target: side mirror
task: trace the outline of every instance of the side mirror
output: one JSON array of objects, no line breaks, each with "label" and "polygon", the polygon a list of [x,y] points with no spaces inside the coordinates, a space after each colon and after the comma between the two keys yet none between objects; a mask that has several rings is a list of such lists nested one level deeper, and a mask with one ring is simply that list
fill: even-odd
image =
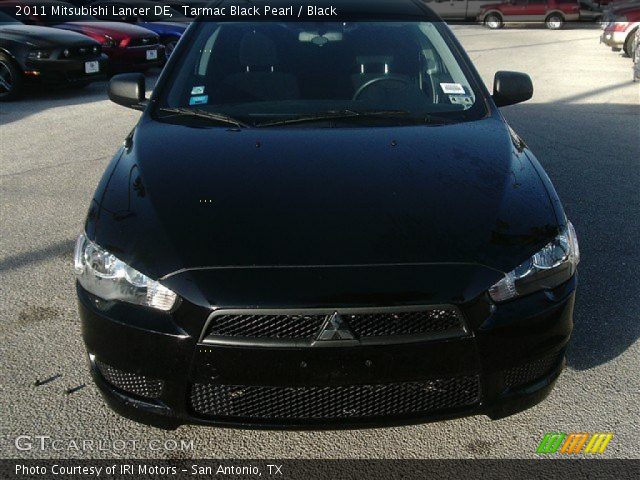
[{"label": "side mirror", "polygon": [[143,110],[146,106],[146,83],[144,75],[140,73],[129,73],[116,75],[112,77],[108,85],[108,95],[111,101],[120,105],[137,110]]},{"label": "side mirror", "polygon": [[505,71],[500,71],[495,74],[493,92],[492,96],[496,106],[500,107],[519,103],[531,99],[533,95],[533,85],[530,76],[524,73]]}]

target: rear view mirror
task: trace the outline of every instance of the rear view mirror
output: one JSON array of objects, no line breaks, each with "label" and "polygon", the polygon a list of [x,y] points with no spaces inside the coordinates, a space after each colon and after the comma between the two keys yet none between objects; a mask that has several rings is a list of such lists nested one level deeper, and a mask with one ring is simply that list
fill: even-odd
[{"label": "rear view mirror", "polygon": [[495,74],[493,92],[492,96],[496,106],[500,107],[519,103],[530,99],[533,95],[533,85],[531,79],[528,74],[508,71],[500,71]]},{"label": "rear view mirror", "polygon": [[137,110],[143,110],[146,106],[146,84],[144,75],[140,73],[118,74],[111,78],[108,87],[108,95],[111,101],[120,105]]}]

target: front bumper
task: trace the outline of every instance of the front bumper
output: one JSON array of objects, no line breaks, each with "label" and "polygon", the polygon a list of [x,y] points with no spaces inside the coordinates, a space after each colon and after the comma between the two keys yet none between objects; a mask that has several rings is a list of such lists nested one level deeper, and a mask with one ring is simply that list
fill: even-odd
[{"label": "front bumper", "polygon": [[[64,85],[85,84],[104,79],[106,76],[108,58],[105,54],[100,56],[65,59],[44,59],[40,60],[30,59],[26,60],[23,69],[25,72],[25,77],[30,80],[53,85]],[[86,73],[85,68],[86,62],[93,62],[95,61],[99,62],[99,71],[94,73]]]},{"label": "front bumper", "polygon": [[267,344],[207,344],[200,333],[212,311],[184,302],[169,315],[119,303],[107,304],[93,297],[78,286],[80,315],[93,378],[110,407],[127,418],[161,428],[173,428],[189,423],[254,428],[322,429],[384,426],[419,423],[470,415],[483,414],[495,419],[519,412],[543,400],[550,392],[564,365],[564,352],[571,333],[576,277],[552,291],[541,292],[494,307],[485,295],[459,307],[469,328],[465,335],[400,343],[299,346],[272,348]]},{"label": "front bumper", "polygon": [[[127,47],[104,48],[104,52],[109,56],[109,68],[111,72],[138,71],[154,67],[162,66],[165,60],[164,46],[159,44],[154,45]],[[156,58],[152,59],[148,59],[146,52],[156,50]]]},{"label": "front bumper", "polygon": [[626,39],[626,32],[622,31],[614,31],[605,29],[602,33],[600,38],[600,42],[610,47],[615,48],[622,48]]}]

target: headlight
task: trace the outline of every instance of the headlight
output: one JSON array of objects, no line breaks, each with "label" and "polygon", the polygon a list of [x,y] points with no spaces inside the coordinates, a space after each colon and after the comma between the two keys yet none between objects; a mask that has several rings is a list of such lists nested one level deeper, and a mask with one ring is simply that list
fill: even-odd
[{"label": "headlight", "polygon": [[566,228],[551,242],[532,257],[510,272],[501,280],[489,289],[489,294],[494,301],[501,302],[525,295],[544,289],[550,289],[554,288],[570,279],[575,272],[580,259],[579,248],[574,228],[571,222],[567,222]]},{"label": "headlight", "polygon": [[117,46],[118,45],[116,41],[111,37],[107,35],[104,35],[104,40],[102,41],[102,45],[105,47],[110,47],[112,48]]},{"label": "headlight", "polygon": [[42,50],[35,50],[28,53],[28,58],[31,59],[46,59],[50,57],[50,51]]},{"label": "headlight", "polygon": [[129,266],[104,249],[89,240],[83,234],[78,237],[75,250],[74,267],[77,278],[82,287],[96,296],[106,300],[117,300],[150,307],[165,311],[171,310],[178,296],[172,291]]}]

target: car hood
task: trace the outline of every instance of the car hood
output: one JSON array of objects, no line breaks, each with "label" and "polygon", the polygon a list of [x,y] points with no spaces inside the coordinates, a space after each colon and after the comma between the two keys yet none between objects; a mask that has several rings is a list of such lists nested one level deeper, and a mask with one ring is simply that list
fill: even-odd
[{"label": "car hood", "polygon": [[6,26],[0,26],[0,32],[4,36],[10,35],[17,39],[31,44],[38,47],[74,46],[85,45],[93,45],[98,43],[78,33],[54,28],[37,26],[23,25]]},{"label": "car hood", "polygon": [[147,29],[126,23],[114,22],[90,21],[80,21],[78,22],[68,22],[57,25],[57,27],[85,34],[90,34],[103,36],[107,35],[117,40],[121,40],[128,37],[147,37],[155,34]]},{"label": "car hood", "polygon": [[[468,266],[461,276],[476,276],[478,267],[484,268],[486,277],[498,279],[541,248],[558,233],[558,198],[534,158],[500,118],[490,118],[479,121],[428,127],[324,129],[294,128],[253,129],[197,128],[143,120],[118,160],[107,170],[96,195],[87,226],[87,234],[129,264],[155,278],[166,278],[183,271],[220,271],[316,268],[325,269],[366,268]],[[384,281],[393,284],[393,275]]]},{"label": "car hood", "polygon": [[138,26],[145,28],[154,32],[160,35],[172,35],[181,36],[189,25],[186,23],[158,22],[140,22]]}]

